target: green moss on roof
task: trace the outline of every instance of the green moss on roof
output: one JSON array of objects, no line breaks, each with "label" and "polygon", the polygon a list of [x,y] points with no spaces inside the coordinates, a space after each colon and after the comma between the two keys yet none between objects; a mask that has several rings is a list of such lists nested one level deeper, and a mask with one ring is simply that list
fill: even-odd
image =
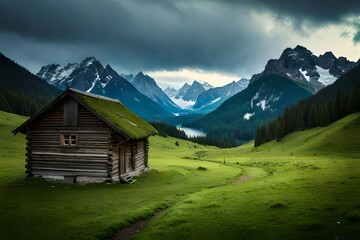
[{"label": "green moss on roof", "polygon": [[86,105],[103,118],[116,130],[121,132],[127,136],[132,139],[141,139],[157,133],[156,129],[150,124],[138,116],[123,105],[119,102],[85,95],[77,92],[73,92],[76,96],[80,98]]}]

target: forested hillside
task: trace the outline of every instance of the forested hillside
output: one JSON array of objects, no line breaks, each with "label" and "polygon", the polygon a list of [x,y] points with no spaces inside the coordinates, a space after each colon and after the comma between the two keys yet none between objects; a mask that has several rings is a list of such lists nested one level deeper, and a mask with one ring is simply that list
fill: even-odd
[{"label": "forested hillside", "polygon": [[360,111],[360,66],[357,66],[341,77],[333,84],[323,89],[309,99],[301,101],[296,105],[285,109],[284,113],[276,119],[268,124],[262,126],[257,129],[255,141],[255,147],[275,139],[279,141],[286,135],[297,130],[301,130],[316,127],[325,126],[346,116],[352,113]]},{"label": "forested hillside", "polygon": [[60,93],[56,88],[51,86],[34,75],[24,68],[0,53],[0,110],[28,116],[33,115]]},{"label": "forested hillside", "polygon": [[311,93],[305,89],[305,87],[288,78],[275,74],[270,74],[264,76],[253,82],[244,90],[230,98],[214,111],[208,114],[202,118],[191,123],[184,124],[184,126],[204,130],[207,134],[206,138],[202,137],[195,139],[198,143],[206,144],[214,144],[221,147],[230,147],[239,145],[254,138],[258,126],[267,122],[273,119],[283,112],[286,107],[290,105],[295,104],[300,100],[311,96]]}]

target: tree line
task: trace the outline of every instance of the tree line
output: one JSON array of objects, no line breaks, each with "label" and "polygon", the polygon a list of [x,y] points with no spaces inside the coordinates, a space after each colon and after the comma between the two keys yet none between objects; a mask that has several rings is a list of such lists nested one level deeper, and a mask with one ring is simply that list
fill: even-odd
[{"label": "tree line", "polygon": [[7,57],[0,53],[0,110],[1,110],[27,116],[33,115],[53,99],[60,91],[34,75],[26,69]]}]

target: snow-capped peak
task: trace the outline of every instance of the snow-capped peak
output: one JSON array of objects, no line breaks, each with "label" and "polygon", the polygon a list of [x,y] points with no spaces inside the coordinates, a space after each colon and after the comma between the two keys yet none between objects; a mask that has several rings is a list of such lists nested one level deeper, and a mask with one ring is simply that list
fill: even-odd
[{"label": "snow-capped peak", "polygon": [[213,88],[214,87],[210,84],[204,81],[197,80],[199,81],[196,82],[199,82],[205,89],[206,90],[211,89],[209,88]]},{"label": "snow-capped peak", "polygon": [[83,67],[87,67],[94,63],[95,62],[97,62],[97,59],[95,57],[91,56],[92,57],[88,57],[79,64],[79,66]]},{"label": "snow-capped peak", "polygon": [[265,75],[270,74],[277,74],[301,83],[303,85],[307,87],[313,94],[325,86],[334,82],[337,78],[357,65],[359,63],[352,62],[342,57],[336,58],[334,54],[329,51],[319,56],[314,55],[309,49],[299,45],[294,48],[286,48],[281,55],[279,59],[273,59],[268,61],[263,72],[253,75],[250,82],[253,82]]}]

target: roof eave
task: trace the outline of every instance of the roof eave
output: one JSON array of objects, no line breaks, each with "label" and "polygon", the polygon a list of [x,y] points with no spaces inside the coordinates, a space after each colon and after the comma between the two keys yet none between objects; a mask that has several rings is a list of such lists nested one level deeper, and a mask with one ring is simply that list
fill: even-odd
[{"label": "roof eave", "polygon": [[41,110],[37,113],[31,117],[26,121],[18,127],[11,132],[11,134],[12,132],[15,136],[18,132],[25,133],[24,128],[39,116],[49,109],[50,108],[60,100],[67,95],[70,91],[69,89],[60,94],[52,101]]}]

